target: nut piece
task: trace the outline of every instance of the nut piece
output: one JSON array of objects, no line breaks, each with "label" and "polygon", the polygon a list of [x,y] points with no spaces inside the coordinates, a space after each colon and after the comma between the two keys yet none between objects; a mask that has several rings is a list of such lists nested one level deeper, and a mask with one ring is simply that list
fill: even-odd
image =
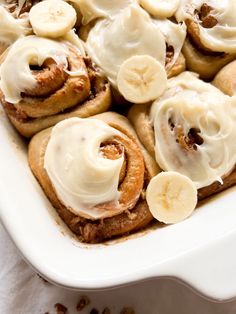
[{"label": "nut piece", "polygon": [[56,310],[56,313],[59,314],[66,314],[68,309],[63,305],[59,303],[56,303],[54,306]]},{"label": "nut piece", "polygon": [[86,296],[84,295],[83,297],[82,295],[76,307],[77,311],[81,311],[87,306],[90,304],[90,299]]}]

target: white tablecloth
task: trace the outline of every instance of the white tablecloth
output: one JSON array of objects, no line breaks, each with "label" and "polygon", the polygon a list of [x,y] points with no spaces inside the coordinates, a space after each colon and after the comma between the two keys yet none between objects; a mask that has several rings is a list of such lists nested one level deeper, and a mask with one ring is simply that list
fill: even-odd
[{"label": "white tablecloth", "polygon": [[81,313],[89,313],[93,307],[101,312],[106,306],[110,308],[112,314],[116,314],[120,313],[123,307],[133,307],[136,314],[236,314],[236,301],[229,302],[223,304],[210,302],[198,296],[190,289],[171,280],[163,279],[155,280],[140,284],[124,288],[120,288],[112,291],[86,293],[92,303],[81,312],[76,311],[77,303],[83,293],[67,290],[62,288],[56,287],[49,283],[45,282],[23,261],[14,245],[3,228],[0,223],[0,314],[43,314],[47,312],[51,314],[56,313],[54,306],[55,303],[60,303],[68,308],[68,314]]}]

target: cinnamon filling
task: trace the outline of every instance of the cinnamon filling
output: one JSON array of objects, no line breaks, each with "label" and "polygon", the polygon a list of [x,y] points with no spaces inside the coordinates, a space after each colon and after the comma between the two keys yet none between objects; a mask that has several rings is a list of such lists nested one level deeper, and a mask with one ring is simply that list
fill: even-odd
[{"label": "cinnamon filling", "polygon": [[35,1],[36,2],[35,0],[34,0],[26,0],[20,12],[20,14],[22,14],[28,12],[29,12],[32,7]]},{"label": "cinnamon filling", "polygon": [[119,189],[120,193],[119,204],[114,204],[114,202],[110,202],[102,204],[97,205],[96,208],[103,210],[107,210],[114,211],[117,206],[125,211],[134,207],[140,197],[143,188],[144,182],[144,176],[145,170],[143,157],[136,143],[131,139],[124,134],[121,134],[121,136],[116,136],[110,141],[101,144],[101,151],[105,157],[113,160],[120,158],[123,153],[124,155],[124,161],[120,172],[119,183]]},{"label": "cinnamon filling", "polygon": [[67,78],[68,78],[68,74],[65,73],[63,65],[58,64],[52,59],[50,58],[46,60],[45,61],[41,67],[36,65],[31,65],[30,68],[37,81],[37,84],[35,88],[28,90],[26,90],[24,96],[37,97],[46,97],[53,93],[57,90],[61,88],[64,84]]},{"label": "cinnamon filling", "polygon": [[199,135],[202,132],[197,128],[190,128],[187,135],[185,135],[182,125],[181,127],[180,125],[176,126],[175,125],[171,119],[169,119],[169,126],[172,132],[174,132],[174,133],[176,137],[176,143],[178,143],[184,150],[189,151],[197,151],[198,148],[196,147],[202,145],[204,142],[203,138]]},{"label": "cinnamon filling", "polygon": [[[124,152],[124,147],[120,143],[112,142],[107,142],[109,141],[102,143],[101,146],[100,150],[102,153],[104,158],[115,160],[121,158],[121,157]],[[121,170],[119,179],[119,183],[123,182],[124,179],[126,174],[126,169],[127,165],[126,158],[124,158],[124,161]]]},{"label": "cinnamon filling", "polygon": [[177,138],[176,141],[184,150],[189,151],[197,151],[197,145],[201,145],[203,144],[203,140],[199,134],[200,132],[200,130],[196,128],[191,128],[188,133],[187,136],[184,133],[182,126],[177,126],[175,129],[175,133]]},{"label": "cinnamon filling", "polygon": [[167,66],[172,60],[174,56],[174,47],[170,45],[169,46],[166,42],[166,58],[165,65]]},{"label": "cinnamon filling", "polygon": [[197,14],[199,18],[202,23],[202,26],[205,28],[211,28],[217,25],[218,22],[216,18],[212,15],[211,16],[211,11],[214,10],[213,8],[205,3],[201,6],[199,13],[198,11]]}]

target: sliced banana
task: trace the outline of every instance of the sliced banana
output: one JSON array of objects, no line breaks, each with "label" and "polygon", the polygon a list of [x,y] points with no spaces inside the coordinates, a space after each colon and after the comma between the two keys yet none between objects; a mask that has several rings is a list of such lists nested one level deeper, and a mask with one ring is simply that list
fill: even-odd
[{"label": "sliced banana", "polygon": [[146,195],[147,202],[150,210],[154,218],[161,222],[163,222],[167,224],[171,224],[179,222],[189,217],[196,207],[197,203],[197,190],[193,182],[187,177],[179,173],[175,172],[162,172],[153,178],[150,182],[147,188]]},{"label": "sliced banana", "polygon": [[141,6],[149,13],[155,17],[159,17],[163,18],[166,17],[172,17],[178,8],[180,1],[181,0],[139,0]]},{"label": "sliced banana", "polygon": [[59,0],[46,0],[39,3],[32,7],[29,14],[29,19],[35,34],[39,36],[53,38],[61,37],[67,33],[72,29],[76,22],[76,12],[74,8],[66,2]]},{"label": "sliced banana", "polygon": [[117,80],[117,85],[120,92],[124,97],[127,100],[134,103],[143,103],[154,100],[162,94],[166,88],[167,84],[167,77],[165,69],[162,64],[152,57],[147,55],[141,55],[139,56],[133,56],[128,59],[122,64],[118,73]]}]

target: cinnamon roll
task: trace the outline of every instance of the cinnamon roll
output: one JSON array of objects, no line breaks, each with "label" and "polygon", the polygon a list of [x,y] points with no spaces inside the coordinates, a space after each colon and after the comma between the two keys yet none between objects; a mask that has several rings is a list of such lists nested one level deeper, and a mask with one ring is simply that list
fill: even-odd
[{"label": "cinnamon roll", "polygon": [[133,124],[141,141],[149,152],[156,160],[160,168],[166,171],[176,171],[188,177],[192,180],[199,191],[199,199],[203,198],[227,188],[236,183],[235,169],[236,159],[236,146],[235,142],[236,130],[236,99],[228,97],[212,85],[199,80],[196,75],[189,72],[184,72],[178,76],[169,80],[167,89],[164,94],[151,105],[134,106],[129,113],[129,117]]},{"label": "cinnamon roll", "polygon": [[42,38],[34,36],[28,36],[18,40],[12,45],[2,63],[0,69],[0,99],[12,123],[22,135],[29,137],[41,130],[51,126],[60,121],[66,118],[75,116],[86,117],[105,111],[109,108],[111,102],[109,85],[106,81],[93,67],[89,59],[83,57],[77,47],[64,40],[54,40]]},{"label": "cinnamon roll", "polygon": [[32,170],[51,202],[70,229],[84,241],[90,243],[100,242],[115,236],[126,234],[142,228],[151,222],[153,218],[148,208],[145,198],[145,189],[149,181],[158,171],[154,161],[139,142],[134,131],[126,118],[115,113],[107,112],[88,119],[73,118],[62,121],[54,127],[38,133],[31,141],[29,147],[29,163]]},{"label": "cinnamon roll", "polygon": [[184,23],[177,24],[167,19],[162,20],[153,18],[135,2],[131,1],[126,1],[131,3],[127,3],[125,7],[112,15],[112,18],[105,17],[95,22],[93,21],[80,31],[80,34],[86,42],[86,47],[88,54],[91,58],[98,66],[107,78],[115,90],[119,91],[122,96],[128,100],[119,88],[117,79],[121,66],[129,59],[138,55],[146,55],[154,58],[167,73],[168,77],[181,73],[185,68],[185,62],[184,58],[181,54],[181,50],[186,34],[186,28]]},{"label": "cinnamon roll", "polygon": [[177,21],[185,21],[186,25],[187,25],[188,37],[183,47],[183,53],[186,59],[187,67],[190,70],[199,73],[201,78],[211,80],[217,72],[225,65],[231,61],[236,57],[236,41],[235,43],[236,27],[235,20],[236,6],[235,2],[229,0],[223,1],[217,0],[203,1],[205,0],[190,1],[184,0],[176,13]]}]

